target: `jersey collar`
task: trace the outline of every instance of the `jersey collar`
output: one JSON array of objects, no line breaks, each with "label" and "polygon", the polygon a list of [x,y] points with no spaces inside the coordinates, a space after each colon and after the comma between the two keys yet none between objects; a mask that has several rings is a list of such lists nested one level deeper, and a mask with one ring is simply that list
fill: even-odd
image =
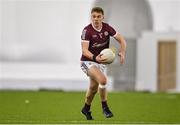
[{"label": "jersey collar", "polygon": [[94,27],[93,23],[91,23],[92,26],[94,30],[98,31],[99,32],[102,30],[103,24],[102,22],[102,26],[99,30]]}]

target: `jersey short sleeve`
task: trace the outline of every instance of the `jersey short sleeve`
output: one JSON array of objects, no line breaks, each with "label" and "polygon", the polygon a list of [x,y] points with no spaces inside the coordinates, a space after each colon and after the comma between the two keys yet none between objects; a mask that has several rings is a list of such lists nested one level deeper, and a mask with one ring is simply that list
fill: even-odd
[{"label": "jersey short sleeve", "polygon": [[114,36],[116,33],[116,31],[112,26],[108,25],[109,32],[110,36]]},{"label": "jersey short sleeve", "polygon": [[81,40],[85,40],[90,41],[90,35],[87,29],[85,27],[82,32],[81,39]]}]

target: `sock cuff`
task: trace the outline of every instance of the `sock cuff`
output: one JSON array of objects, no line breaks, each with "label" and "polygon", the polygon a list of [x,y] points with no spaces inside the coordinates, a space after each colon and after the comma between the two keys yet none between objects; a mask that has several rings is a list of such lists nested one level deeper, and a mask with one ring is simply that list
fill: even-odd
[{"label": "sock cuff", "polygon": [[106,85],[103,85],[99,84],[99,88],[104,89],[106,88]]},{"label": "sock cuff", "polygon": [[84,109],[89,111],[91,106],[92,105],[89,105],[85,103],[84,105]]},{"label": "sock cuff", "polygon": [[108,107],[107,101],[103,101],[101,102],[102,104],[102,108]]}]

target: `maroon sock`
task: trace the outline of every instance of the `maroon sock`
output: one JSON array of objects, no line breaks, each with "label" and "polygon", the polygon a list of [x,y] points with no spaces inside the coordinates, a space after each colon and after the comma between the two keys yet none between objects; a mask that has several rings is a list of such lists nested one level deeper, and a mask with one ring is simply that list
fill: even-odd
[{"label": "maroon sock", "polygon": [[84,107],[82,108],[85,109],[87,111],[91,110],[90,109],[90,106],[92,106],[85,103]]},{"label": "maroon sock", "polygon": [[102,108],[108,107],[107,102],[108,101],[104,101],[100,102],[102,103]]}]

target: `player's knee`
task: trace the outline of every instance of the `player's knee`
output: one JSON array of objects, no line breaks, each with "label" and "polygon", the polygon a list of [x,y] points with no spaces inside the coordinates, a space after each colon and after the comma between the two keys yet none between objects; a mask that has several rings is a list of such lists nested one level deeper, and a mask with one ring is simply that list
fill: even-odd
[{"label": "player's knee", "polygon": [[107,81],[106,77],[103,77],[99,79],[99,84],[104,85],[106,85]]}]

